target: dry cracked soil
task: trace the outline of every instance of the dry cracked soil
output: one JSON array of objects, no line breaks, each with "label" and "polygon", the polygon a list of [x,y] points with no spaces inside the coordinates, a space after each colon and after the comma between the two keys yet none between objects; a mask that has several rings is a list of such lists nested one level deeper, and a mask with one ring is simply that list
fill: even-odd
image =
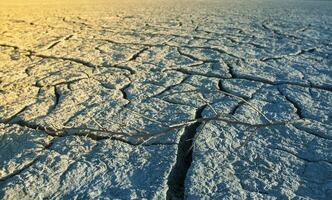
[{"label": "dry cracked soil", "polygon": [[239,1],[215,0],[149,1],[137,0],[115,1],[53,1],[29,0],[24,3],[16,1],[0,1],[0,199],[327,199],[332,198],[332,2],[295,0],[289,1],[265,1],[261,0]]}]

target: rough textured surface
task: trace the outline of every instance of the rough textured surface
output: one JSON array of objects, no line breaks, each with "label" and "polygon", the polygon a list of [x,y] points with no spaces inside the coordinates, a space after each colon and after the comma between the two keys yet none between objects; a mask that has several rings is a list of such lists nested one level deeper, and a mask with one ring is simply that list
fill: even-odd
[{"label": "rough textured surface", "polygon": [[[131,0],[123,1],[85,1],[66,3],[62,1],[30,1],[23,3],[18,0],[9,2],[0,1],[0,199],[239,199],[332,199],[332,1],[234,1],[148,1]],[[271,124],[303,119],[307,123],[287,123]],[[178,128],[166,127],[194,120]],[[217,115],[226,120],[206,120]],[[266,125],[259,127],[251,126],[245,123]]]}]

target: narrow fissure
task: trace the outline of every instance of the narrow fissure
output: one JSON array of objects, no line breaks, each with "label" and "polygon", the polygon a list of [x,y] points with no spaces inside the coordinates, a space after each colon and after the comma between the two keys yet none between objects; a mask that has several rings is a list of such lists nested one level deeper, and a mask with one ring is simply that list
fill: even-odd
[{"label": "narrow fissure", "polygon": [[[191,165],[192,161],[192,156],[193,150],[192,152],[193,141],[197,132],[198,127],[203,123],[201,122],[196,122],[186,127],[178,145],[177,160],[171,172],[167,182],[168,186],[167,196],[166,199],[169,200],[180,199],[184,199],[185,187],[185,181],[187,173]],[[206,104],[196,110],[195,119],[201,119],[203,110],[206,108]]]},{"label": "narrow fissure", "polygon": [[120,90],[122,94],[123,98],[124,99],[130,101],[128,100],[128,96],[126,92],[126,91],[131,85],[131,83],[130,83],[126,85],[122,88]]},{"label": "narrow fissure", "polygon": [[42,131],[49,135],[50,136],[55,137],[59,137],[59,134],[58,136],[56,130],[53,129],[49,127],[45,127],[41,125],[35,124],[30,123],[22,120],[13,120],[7,124],[14,124],[19,125],[19,126],[28,128],[38,131]]},{"label": "narrow fissure", "polygon": [[273,60],[286,59],[290,57],[297,56],[307,53],[312,53],[317,50],[315,49],[317,48],[312,48],[308,49],[302,49],[299,51],[294,53],[283,55],[276,56],[272,57],[266,57],[259,59],[264,62],[266,61]]},{"label": "narrow fissure", "polygon": [[59,92],[57,87],[55,86],[54,85],[54,90],[55,98],[53,108],[50,110],[55,110],[58,105],[60,101],[61,96],[60,92]]},{"label": "narrow fissure", "polygon": [[225,62],[225,63],[228,68],[228,72],[231,76],[231,78],[237,78],[236,73],[235,75],[234,69],[232,65],[233,64],[231,64],[227,62]]},{"label": "narrow fissure", "polygon": [[295,101],[290,98],[279,88],[278,89],[281,95],[283,95],[287,101],[293,105],[296,111],[295,111],[299,118],[301,119],[305,119],[305,118],[302,114],[302,109],[300,105]]},{"label": "narrow fissure", "polygon": [[190,75],[186,75],[180,82],[173,85],[168,86],[163,90],[157,94],[151,97],[163,97],[163,96],[166,92],[171,91],[178,86],[182,84],[188,80],[191,76]]},{"label": "narrow fissure", "polygon": [[304,119],[304,116],[302,114],[302,110],[300,106],[294,101],[287,96],[285,95],[286,100],[292,104],[295,108],[296,109],[296,113],[299,117],[300,119]]},{"label": "narrow fissure", "polygon": [[228,78],[221,76],[223,75],[215,74],[210,74],[202,73],[194,71],[187,70],[183,68],[173,68],[166,71],[174,71],[179,72],[185,74],[189,76],[197,75],[199,76],[203,76],[209,78],[227,79]]},{"label": "narrow fissure", "polygon": [[51,49],[61,42],[60,40],[58,41],[57,41],[51,44],[47,49]]},{"label": "narrow fissure", "polygon": [[231,115],[235,115],[238,109],[246,103],[243,101],[239,102],[229,113]]},{"label": "narrow fissure", "polygon": [[139,56],[140,58],[140,55],[144,52],[150,48],[146,47],[140,50],[136,53],[131,56],[132,57],[128,59],[128,63],[130,61],[135,61]]},{"label": "narrow fissure", "polygon": [[96,66],[92,63],[87,61],[82,60],[78,58],[63,57],[59,57],[51,55],[34,54],[31,56],[33,56],[46,59],[51,59],[58,60],[71,61],[76,63],[81,64],[87,67],[91,68],[95,70],[98,67]]}]

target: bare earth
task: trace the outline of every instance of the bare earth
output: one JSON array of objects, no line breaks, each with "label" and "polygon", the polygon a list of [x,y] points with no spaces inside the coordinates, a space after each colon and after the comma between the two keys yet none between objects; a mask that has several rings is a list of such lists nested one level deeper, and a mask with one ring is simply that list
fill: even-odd
[{"label": "bare earth", "polygon": [[64,1],[28,1],[23,4],[17,0],[6,3],[0,0],[0,199],[327,199],[332,199],[332,1],[265,1],[261,0],[243,1],[210,0],[204,1],[148,1],[138,0],[116,1],[84,1],[68,3]]}]

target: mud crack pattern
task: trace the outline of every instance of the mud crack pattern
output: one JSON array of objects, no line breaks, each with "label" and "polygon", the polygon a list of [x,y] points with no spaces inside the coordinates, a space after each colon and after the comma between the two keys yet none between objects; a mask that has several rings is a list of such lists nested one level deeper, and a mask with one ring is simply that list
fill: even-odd
[{"label": "mud crack pattern", "polygon": [[[0,5],[0,199],[11,199],[178,199],[332,199],[332,3],[328,1],[265,2],[256,0],[247,2],[213,1],[128,1],[120,2],[99,0],[94,2],[40,4],[36,2],[25,6],[9,5]],[[160,132],[160,125],[199,119],[212,116],[216,112],[228,118],[253,123],[265,123],[267,118],[273,121],[301,119],[309,123],[251,129],[240,124],[229,124],[218,121],[201,122],[197,121],[179,130],[173,130],[142,143],[136,138],[149,132]],[[112,137],[105,131],[96,132],[95,129],[127,132],[124,137]],[[77,127],[68,131],[60,133],[51,130],[63,129]],[[248,136],[252,136],[247,144],[239,149]],[[266,117],[252,109],[252,105],[258,108]],[[89,129],[84,132],[77,131],[79,127]]]}]

